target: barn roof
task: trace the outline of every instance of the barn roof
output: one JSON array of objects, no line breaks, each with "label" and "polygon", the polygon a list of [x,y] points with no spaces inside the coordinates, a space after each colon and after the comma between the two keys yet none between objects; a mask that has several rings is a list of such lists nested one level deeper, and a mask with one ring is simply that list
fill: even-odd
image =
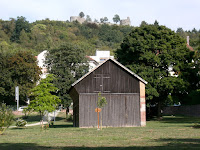
[{"label": "barn roof", "polygon": [[72,86],[74,86],[78,83],[85,78],[94,71],[105,63],[110,60],[122,68],[126,71],[130,73],[132,75],[138,79],[142,82],[146,84],[149,83],[143,79],[133,72],[117,61],[114,59],[110,58],[108,59],[102,63],[97,66],[89,72],[84,75],[72,84]]}]

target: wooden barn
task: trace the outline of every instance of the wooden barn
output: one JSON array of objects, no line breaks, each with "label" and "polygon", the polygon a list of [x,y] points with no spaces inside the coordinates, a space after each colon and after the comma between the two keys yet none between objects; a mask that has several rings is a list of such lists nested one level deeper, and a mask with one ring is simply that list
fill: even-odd
[{"label": "wooden barn", "polygon": [[73,123],[75,127],[97,127],[97,114],[94,109],[97,108],[98,93],[101,92],[103,97],[105,97],[107,101],[107,105],[103,108],[101,113],[103,118],[102,122],[102,126],[123,127],[142,126],[146,126],[146,115],[145,92],[145,85],[147,82],[137,75],[115,60],[113,59],[108,59],[103,63],[98,66],[86,74],[74,83],[72,85],[71,89],[69,93],[73,100],[73,111],[74,121]]}]

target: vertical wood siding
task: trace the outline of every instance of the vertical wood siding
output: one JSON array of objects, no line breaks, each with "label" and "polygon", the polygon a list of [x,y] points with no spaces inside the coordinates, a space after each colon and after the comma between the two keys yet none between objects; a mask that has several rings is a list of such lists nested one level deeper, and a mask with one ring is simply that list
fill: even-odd
[{"label": "vertical wood siding", "polygon": [[140,91],[139,80],[121,67],[116,64],[113,61],[109,60],[106,62],[87,76],[75,85],[70,92],[70,96],[73,98],[74,108],[74,126],[79,127],[97,127],[97,114],[94,109],[97,108],[98,93],[101,92],[102,96],[106,97],[107,101],[107,105],[103,108],[100,114],[103,118],[103,126],[123,127],[128,126],[141,126],[140,99]]},{"label": "vertical wood siding", "polygon": [[77,89],[78,93],[96,93],[100,92],[105,93],[139,93],[139,82],[137,78],[132,75],[116,64],[110,60],[98,68],[90,74],[80,82],[74,86]]},{"label": "vertical wood siding", "polygon": [[[139,94],[135,93],[137,94],[102,94],[102,96],[106,97],[107,101],[107,105],[103,108],[101,114],[103,119],[102,124],[104,126],[122,127],[129,126],[140,126],[140,109],[139,98]],[[96,127],[97,125],[97,114],[95,111],[96,106],[97,108],[97,103],[98,95],[96,94],[80,94],[79,101],[79,126],[82,127]]]}]

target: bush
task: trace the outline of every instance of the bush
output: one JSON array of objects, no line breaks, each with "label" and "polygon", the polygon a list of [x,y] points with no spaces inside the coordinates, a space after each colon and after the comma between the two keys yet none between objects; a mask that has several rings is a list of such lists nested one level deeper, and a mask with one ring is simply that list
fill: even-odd
[{"label": "bush", "polygon": [[16,126],[19,127],[24,127],[27,123],[28,122],[22,119],[18,119],[16,122]]},{"label": "bush", "polygon": [[0,135],[4,133],[4,132],[12,123],[14,117],[11,109],[6,106],[7,105],[3,103],[1,104],[0,105]]},{"label": "bush", "polygon": [[73,116],[74,115],[68,114],[66,118],[67,121],[73,121]]}]

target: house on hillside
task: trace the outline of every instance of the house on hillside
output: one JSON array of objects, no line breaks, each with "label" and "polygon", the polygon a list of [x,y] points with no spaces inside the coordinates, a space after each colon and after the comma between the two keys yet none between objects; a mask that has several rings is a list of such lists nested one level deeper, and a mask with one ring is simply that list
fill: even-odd
[{"label": "house on hillside", "polygon": [[106,60],[112,58],[110,59],[115,59],[113,58],[115,57],[110,55],[110,51],[106,50],[98,50],[97,48],[95,55],[96,56],[86,56],[87,60],[88,58],[89,64],[89,71],[90,71],[97,66],[102,63]]},{"label": "house on hillside", "polygon": [[113,59],[107,59],[102,63],[75,82],[73,83],[69,93],[73,100],[73,125],[76,127],[97,127],[97,115],[94,108],[97,108],[98,93],[101,92],[103,97],[105,97],[107,101],[107,105],[102,109],[102,117],[103,119],[102,126],[123,127],[142,126],[146,126],[146,115],[145,92],[145,85],[147,82],[137,75],[115,60]]},{"label": "house on hillside", "polygon": [[41,79],[47,78],[46,77],[48,73],[46,72],[48,71],[47,67],[45,63],[45,59],[48,51],[46,50],[42,51],[38,56],[36,56],[38,62],[38,66],[41,68],[42,74],[40,75]]}]

